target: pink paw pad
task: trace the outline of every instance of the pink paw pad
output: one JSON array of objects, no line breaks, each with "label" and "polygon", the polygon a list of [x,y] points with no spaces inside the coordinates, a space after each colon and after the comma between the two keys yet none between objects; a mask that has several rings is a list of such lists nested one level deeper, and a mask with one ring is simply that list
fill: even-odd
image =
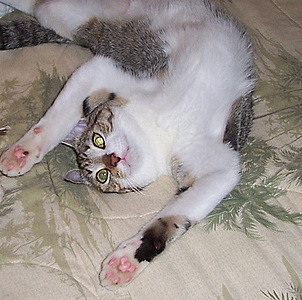
[{"label": "pink paw pad", "polygon": [[27,152],[29,151],[24,151],[24,150],[21,146],[17,146],[14,151],[14,154],[17,159],[25,158],[29,153]]},{"label": "pink paw pad", "polygon": [[36,127],[34,130],[34,131],[36,134],[41,133],[41,128],[40,127]]},{"label": "pink paw pad", "polygon": [[117,277],[116,279],[112,281],[112,284],[117,285],[120,283],[121,279],[121,277]]},{"label": "pink paw pad", "polygon": [[114,271],[112,270],[110,270],[110,271],[106,273],[105,278],[108,279],[114,275]]},{"label": "pink paw pad", "polygon": [[108,265],[112,265],[116,263],[117,259],[115,258],[111,258],[109,262],[108,261]]},{"label": "pink paw pad", "polygon": [[20,168],[22,169],[26,164],[26,160],[21,160],[19,164]]},{"label": "pink paw pad", "polygon": [[10,163],[7,168],[8,171],[10,171],[14,168],[14,164],[12,163]]},{"label": "pink paw pad", "polygon": [[14,150],[15,153],[21,150],[23,150],[21,146],[16,146],[16,148]]},{"label": "pink paw pad", "polygon": [[133,272],[137,269],[136,268],[133,264],[132,266],[128,258],[128,257],[125,256],[120,259],[120,263],[118,267],[119,270],[124,273],[127,272]]}]

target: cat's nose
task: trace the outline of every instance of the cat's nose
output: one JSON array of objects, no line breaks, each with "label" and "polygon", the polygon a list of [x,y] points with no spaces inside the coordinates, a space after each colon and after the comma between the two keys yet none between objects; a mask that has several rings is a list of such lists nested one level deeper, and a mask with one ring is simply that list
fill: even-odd
[{"label": "cat's nose", "polygon": [[121,159],[120,157],[119,157],[114,153],[113,152],[110,156],[110,162],[112,166],[116,167],[118,163]]}]

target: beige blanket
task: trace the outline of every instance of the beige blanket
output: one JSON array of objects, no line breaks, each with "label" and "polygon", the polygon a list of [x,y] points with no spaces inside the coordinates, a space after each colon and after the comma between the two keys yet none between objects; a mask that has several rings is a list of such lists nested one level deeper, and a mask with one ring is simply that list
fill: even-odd
[{"label": "beige blanket", "polygon": [[[170,177],[161,178],[145,190],[144,194],[104,195],[86,187],[74,185],[63,180],[65,173],[75,165],[75,157],[70,149],[60,145],[52,151],[28,173],[18,178],[7,178],[0,175],[0,300],[56,300],[95,299],[116,300],[124,299],[143,300],[188,300],[203,299],[218,300],[302,299],[302,227],[302,183],[302,0],[220,0],[230,11],[247,26],[254,39],[255,49],[255,64],[259,77],[255,95],[255,122],[249,142],[242,151],[242,180],[235,191],[217,207],[207,219],[192,229],[160,256],[130,285],[111,293],[99,285],[98,275],[102,261],[119,243],[135,234],[142,225],[159,211],[175,191],[175,184]],[[41,117],[52,102],[67,78],[79,65],[90,58],[90,52],[73,45],[43,45],[36,47],[0,52],[0,128],[8,128],[8,135],[0,136],[0,150],[14,142]]]}]

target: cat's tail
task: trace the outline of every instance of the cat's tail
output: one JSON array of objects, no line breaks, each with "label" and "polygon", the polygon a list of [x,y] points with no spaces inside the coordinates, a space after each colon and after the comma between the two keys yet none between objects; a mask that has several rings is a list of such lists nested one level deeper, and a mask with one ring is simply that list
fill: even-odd
[{"label": "cat's tail", "polygon": [[230,144],[234,150],[238,151],[242,149],[246,142],[249,136],[251,129],[254,115],[253,110],[253,98],[252,100],[253,91],[248,94],[240,98],[233,104],[231,113],[229,117],[228,121],[224,135],[224,142]]},{"label": "cat's tail", "polygon": [[71,41],[58,35],[53,30],[42,27],[36,20],[32,19],[27,19],[23,20],[9,20],[0,22],[0,50],[7,50],[19,48],[26,47],[34,46],[46,43],[71,43]]}]

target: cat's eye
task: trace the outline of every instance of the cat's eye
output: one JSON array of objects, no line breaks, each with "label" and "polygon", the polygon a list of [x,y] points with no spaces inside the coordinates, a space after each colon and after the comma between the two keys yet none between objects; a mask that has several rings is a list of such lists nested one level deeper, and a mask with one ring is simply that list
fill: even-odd
[{"label": "cat's eye", "polygon": [[92,141],[94,145],[95,146],[102,149],[105,149],[105,141],[103,137],[99,134],[98,133],[94,133],[92,139]]},{"label": "cat's eye", "polygon": [[101,169],[101,170],[97,172],[96,177],[97,180],[102,184],[106,183],[108,180],[110,175],[110,171],[107,169]]}]

